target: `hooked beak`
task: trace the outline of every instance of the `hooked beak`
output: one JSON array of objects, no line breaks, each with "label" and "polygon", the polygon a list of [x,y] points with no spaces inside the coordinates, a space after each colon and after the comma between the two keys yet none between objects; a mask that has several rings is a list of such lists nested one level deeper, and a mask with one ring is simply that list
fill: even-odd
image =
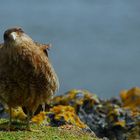
[{"label": "hooked beak", "polygon": [[12,32],[10,35],[10,36],[12,40],[13,38],[14,42],[17,36],[17,33],[16,32]]}]

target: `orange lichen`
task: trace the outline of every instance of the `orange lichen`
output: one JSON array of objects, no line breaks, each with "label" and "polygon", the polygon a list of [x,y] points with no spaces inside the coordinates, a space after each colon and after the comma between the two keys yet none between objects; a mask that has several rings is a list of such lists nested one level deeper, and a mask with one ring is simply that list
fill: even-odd
[{"label": "orange lichen", "polygon": [[[11,116],[13,119],[24,120],[28,117],[27,116],[23,111],[21,107],[15,107],[17,108],[12,108],[11,111]],[[6,108],[5,111],[9,113],[9,108]]]},{"label": "orange lichen", "polygon": [[80,119],[77,115],[76,116],[75,109],[73,107],[69,106],[57,105],[59,106],[53,106],[55,107],[51,108],[49,113],[54,113],[55,115],[55,119],[58,120],[62,119],[63,118],[64,119],[66,123],[75,125],[81,128],[85,128],[86,126]]},{"label": "orange lichen", "polygon": [[61,105],[59,104],[64,105],[70,105],[74,107],[75,109],[76,110],[78,106],[83,104],[85,100],[90,100],[92,105],[95,103],[99,103],[99,101],[98,97],[94,94],[89,92],[90,91],[84,90],[78,90],[74,89],[67,92],[67,93],[62,96],[60,96],[54,97],[53,102],[54,105]]},{"label": "orange lichen", "polygon": [[121,120],[116,122],[115,121],[114,126],[118,126],[125,127],[126,123],[125,120]]},{"label": "orange lichen", "polygon": [[39,125],[40,124],[46,119],[46,112],[41,112],[35,116],[31,119],[32,121],[33,122]]},{"label": "orange lichen", "polygon": [[130,109],[136,111],[140,111],[140,88],[136,87],[135,87],[131,89],[127,91],[128,90],[125,90],[121,91],[120,96],[122,100],[123,104],[123,107],[127,109]]}]

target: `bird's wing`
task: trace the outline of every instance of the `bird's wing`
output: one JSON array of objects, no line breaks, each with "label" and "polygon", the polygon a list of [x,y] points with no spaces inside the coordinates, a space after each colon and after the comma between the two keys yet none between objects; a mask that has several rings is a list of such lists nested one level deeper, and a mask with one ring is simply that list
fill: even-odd
[{"label": "bird's wing", "polygon": [[4,59],[5,60],[7,60],[3,58],[5,57],[3,51],[3,46],[5,45],[1,44],[0,45],[0,70],[1,72],[1,67]]},{"label": "bird's wing", "polygon": [[0,44],[0,50],[3,46],[3,44]]},{"label": "bird's wing", "polygon": [[[1,43],[0,46],[0,59],[2,58],[3,54],[3,53],[2,49],[4,45]],[[2,60],[0,60],[0,61],[1,61]]]},{"label": "bird's wing", "polygon": [[48,57],[48,50],[53,46],[50,44],[42,44],[37,42],[33,42],[38,46],[39,46],[42,51],[44,51],[44,52]]}]

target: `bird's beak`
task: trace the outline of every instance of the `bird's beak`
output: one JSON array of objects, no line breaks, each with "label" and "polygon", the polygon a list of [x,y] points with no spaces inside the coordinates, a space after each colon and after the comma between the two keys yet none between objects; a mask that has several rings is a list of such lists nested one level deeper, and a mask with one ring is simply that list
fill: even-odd
[{"label": "bird's beak", "polygon": [[15,40],[17,36],[17,33],[16,32],[12,32],[10,35],[11,39]]}]

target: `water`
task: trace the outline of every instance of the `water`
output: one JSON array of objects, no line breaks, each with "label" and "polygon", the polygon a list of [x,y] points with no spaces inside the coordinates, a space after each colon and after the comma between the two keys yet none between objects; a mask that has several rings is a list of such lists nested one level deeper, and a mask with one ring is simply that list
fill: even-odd
[{"label": "water", "polygon": [[0,33],[1,37],[0,39],[2,42],[2,35],[5,30],[6,29],[13,26],[20,26],[35,40],[44,43],[52,42],[53,46],[49,53],[54,66],[58,74],[60,81],[60,90],[58,94],[63,93],[72,88],[87,89],[103,98],[118,96],[121,89],[128,89],[134,86],[140,86],[140,47],[140,17],[139,19],[140,11],[140,1],[136,0],[107,0],[69,0],[42,0],[38,1],[32,0],[26,0],[22,1],[16,0],[9,1],[1,0],[0,9]]}]

